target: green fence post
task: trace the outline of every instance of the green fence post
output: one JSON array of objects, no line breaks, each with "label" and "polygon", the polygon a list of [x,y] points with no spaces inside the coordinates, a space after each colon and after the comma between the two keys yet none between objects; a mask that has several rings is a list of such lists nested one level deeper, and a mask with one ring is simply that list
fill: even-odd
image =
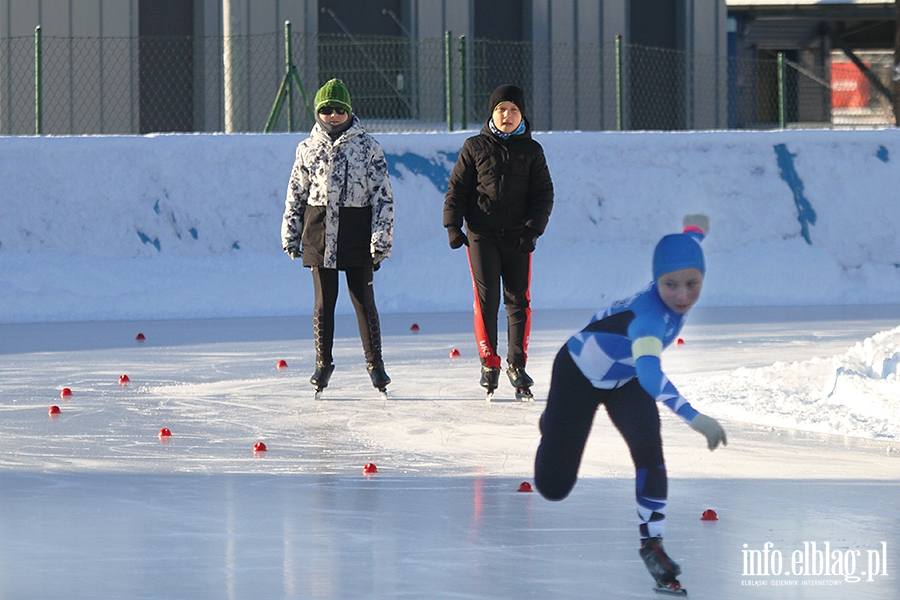
[{"label": "green fence post", "polygon": [[460,84],[461,106],[461,129],[464,130],[467,128],[467,57],[466,36],[462,35],[459,39],[460,67]]},{"label": "green fence post", "polygon": [[452,33],[446,30],[445,35],[444,53],[445,83],[445,109],[448,132],[453,130],[452,102],[452,64],[451,43]]},{"label": "green fence post", "polygon": [[292,66],[291,37],[291,26],[290,21],[286,21],[284,27],[285,63],[285,77],[288,81],[287,90],[287,120],[288,132],[292,133],[294,129],[293,106],[293,87],[290,83],[290,79]]},{"label": "green fence post", "polygon": [[314,108],[307,95],[304,86],[295,65],[291,65],[291,72],[294,83],[301,95],[301,99],[305,107],[310,123],[315,123],[315,117]]},{"label": "green fence post", "polygon": [[778,111],[779,125],[782,130],[786,127],[786,95],[785,91],[786,79],[784,53],[779,51],[777,54],[777,70],[778,92]]},{"label": "green fence post", "polygon": [[294,131],[293,102],[293,92],[292,83],[296,85],[311,122],[315,124],[315,115],[298,72],[292,61],[291,28],[290,21],[285,21],[285,73],[263,131],[267,133],[274,131],[275,126],[285,101],[288,103],[287,125],[289,133]]},{"label": "green fence post", "polygon": [[42,83],[41,31],[41,26],[35,28],[35,124],[35,135],[42,135]]},{"label": "green fence post", "polygon": [[623,77],[624,73],[623,64],[623,43],[621,35],[617,35],[615,41],[615,72],[616,94],[616,122],[618,131],[624,130],[624,94]]}]

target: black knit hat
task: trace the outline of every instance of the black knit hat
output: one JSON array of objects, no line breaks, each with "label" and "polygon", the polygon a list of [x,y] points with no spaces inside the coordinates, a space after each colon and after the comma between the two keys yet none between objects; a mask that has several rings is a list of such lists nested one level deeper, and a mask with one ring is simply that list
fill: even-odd
[{"label": "black knit hat", "polygon": [[504,84],[495,89],[490,98],[490,105],[489,110],[491,115],[497,105],[505,101],[509,101],[515,104],[524,117],[526,113],[525,96],[523,90],[516,86],[508,84]]}]

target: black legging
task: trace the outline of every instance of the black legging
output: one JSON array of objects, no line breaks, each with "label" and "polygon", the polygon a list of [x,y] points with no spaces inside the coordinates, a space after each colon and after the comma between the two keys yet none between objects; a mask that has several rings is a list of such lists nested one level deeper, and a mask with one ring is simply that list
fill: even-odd
[{"label": "black legging", "polygon": [[535,484],[540,494],[551,500],[563,500],[571,491],[575,484],[584,449],[598,405],[603,404],[611,420],[623,437],[630,451],[636,470],[636,495],[640,511],[649,505],[658,506],[647,510],[647,515],[641,517],[641,534],[647,538],[647,524],[653,522],[652,528],[661,529],[667,495],[667,480],[661,443],[659,415],[655,400],[642,388],[636,378],[613,390],[596,389],[576,366],[567,349],[563,346],[554,361],[547,405],[540,422],[542,437],[535,459]]},{"label": "black legging", "polygon": [[[357,316],[359,331],[367,363],[382,364],[380,324],[373,291],[373,270],[371,266],[345,269],[345,273],[349,294]],[[339,288],[338,269],[313,267],[312,271],[315,295],[313,322],[317,364],[329,365],[333,363],[334,315]]]}]

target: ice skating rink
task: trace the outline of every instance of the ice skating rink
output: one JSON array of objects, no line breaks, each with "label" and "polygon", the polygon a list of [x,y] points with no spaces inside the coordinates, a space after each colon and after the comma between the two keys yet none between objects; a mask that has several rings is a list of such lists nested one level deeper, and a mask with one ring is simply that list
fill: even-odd
[{"label": "ice skating rink", "polygon": [[[339,321],[335,375],[323,401],[315,402],[308,381],[313,363],[309,318],[0,325],[0,599],[303,598],[340,599],[423,598],[510,599],[652,598],[652,582],[639,559],[632,470],[623,443],[600,411],[576,487],[568,499],[554,504],[518,488],[530,478],[552,358],[567,336],[586,322],[591,311],[535,312],[528,370],[536,380],[534,404],[512,402],[512,389],[500,388],[494,403],[483,402],[469,314],[384,315],[384,345],[392,399],[382,402],[368,383],[352,317]],[[666,540],[668,552],[684,567],[683,583],[694,599],[898,598],[900,457],[896,413],[867,400],[886,397],[894,379],[872,382],[854,374],[838,381],[831,396],[802,394],[797,389],[828,388],[828,371],[853,345],[900,323],[900,307],[696,310],[683,333],[684,344],[663,353],[664,369],[695,406],[724,422],[730,445],[711,454],[697,433],[663,411],[663,435],[670,481]],[[700,521],[707,509],[717,512],[718,521]],[[362,474],[366,463],[377,464],[378,474]],[[117,381],[123,373],[132,381],[123,388]],[[59,416],[48,416],[50,405],[60,406]],[[252,452],[261,440],[269,450]],[[173,437],[157,437],[164,426]]]}]

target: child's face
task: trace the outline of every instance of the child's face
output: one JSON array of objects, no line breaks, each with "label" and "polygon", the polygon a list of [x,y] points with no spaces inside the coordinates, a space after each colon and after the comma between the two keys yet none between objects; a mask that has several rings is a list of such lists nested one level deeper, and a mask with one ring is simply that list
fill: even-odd
[{"label": "child's face", "polygon": [[331,125],[340,125],[346,122],[351,117],[344,109],[340,109],[329,107],[327,107],[320,110],[319,113],[320,118],[325,122]]},{"label": "child's face", "polygon": [[682,315],[687,313],[698,300],[701,292],[703,280],[703,275],[697,268],[689,268],[662,274],[657,283],[659,294],[666,306],[675,312]]},{"label": "child's face", "polygon": [[513,102],[505,101],[497,105],[492,114],[493,123],[496,128],[503,133],[513,133],[518,127],[522,120],[522,116],[517,106]]}]

